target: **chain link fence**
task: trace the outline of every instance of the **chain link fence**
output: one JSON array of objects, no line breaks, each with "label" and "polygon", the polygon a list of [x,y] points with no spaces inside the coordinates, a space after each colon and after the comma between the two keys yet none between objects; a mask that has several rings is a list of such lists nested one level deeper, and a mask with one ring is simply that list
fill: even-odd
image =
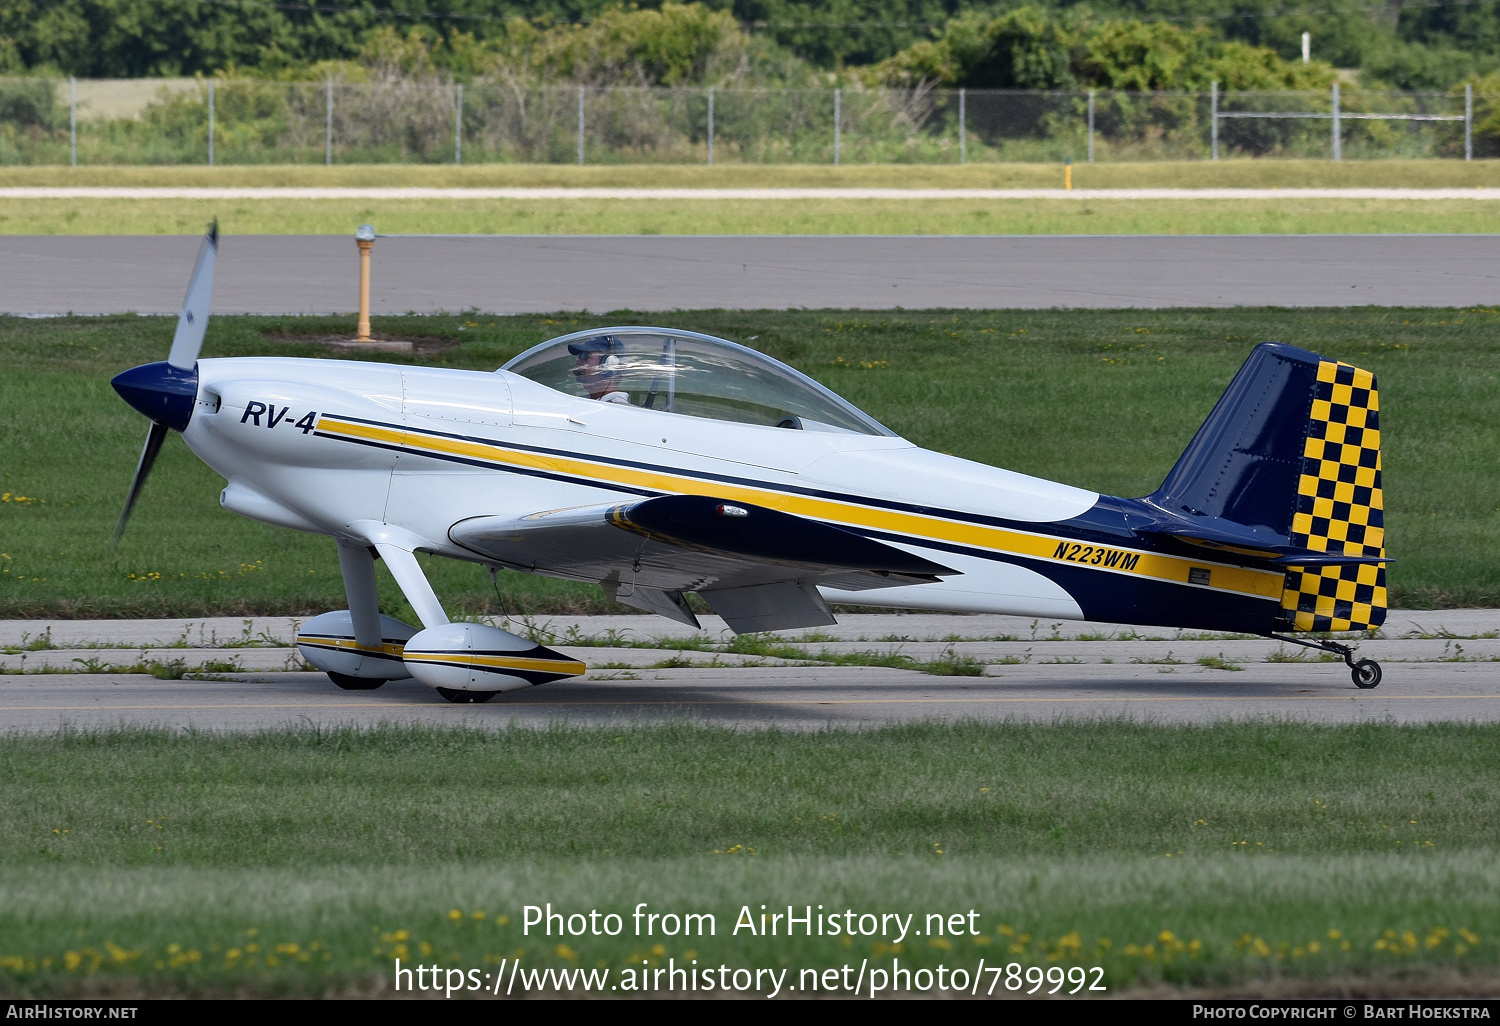
[{"label": "chain link fence", "polygon": [[159,165],[178,164],[567,163],[596,164],[782,163],[827,164],[1194,160],[1229,158],[1455,158],[1500,156],[1500,97],[1476,94],[1367,91],[1177,93],[819,89],[580,88],[481,81],[461,85],[428,81],[288,83],[247,79],[114,81],[0,78],[0,164]]}]

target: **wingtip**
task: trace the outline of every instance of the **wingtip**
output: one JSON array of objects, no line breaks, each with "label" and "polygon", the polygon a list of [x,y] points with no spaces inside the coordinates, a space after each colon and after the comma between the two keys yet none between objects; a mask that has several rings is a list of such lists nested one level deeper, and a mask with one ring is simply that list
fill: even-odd
[{"label": "wingtip", "polygon": [[219,233],[219,224],[216,216],[209,224],[207,232],[207,238],[211,245],[216,246]]}]

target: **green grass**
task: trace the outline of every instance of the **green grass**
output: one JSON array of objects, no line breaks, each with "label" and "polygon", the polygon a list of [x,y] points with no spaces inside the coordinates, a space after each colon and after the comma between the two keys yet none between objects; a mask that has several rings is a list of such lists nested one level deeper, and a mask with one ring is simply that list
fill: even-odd
[{"label": "green grass", "polygon": [[1500,233],[1500,203],[1484,200],[1359,200],[1349,199],[1225,200],[787,200],[400,200],[0,199],[0,234],[53,235],[196,234],[214,216],[230,234],[350,234],[359,223],[372,223],[383,233],[700,235],[865,234],[894,235],[1241,234]]},{"label": "green grass", "polygon": [[[223,736],[132,731],[7,738],[0,749],[9,807],[0,829],[0,993],[312,991],[373,989],[395,958],[486,970],[519,953],[532,965],[623,967],[696,957],[705,965],[823,967],[852,963],[974,966],[978,961],[1103,966],[1112,989],[1161,981],[1226,986],[1263,978],[1404,977],[1448,971],[1494,980],[1500,937],[1500,820],[1495,813],[1500,728],[1490,725],[1324,727],[1278,723],[1169,728],[1114,723],[1062,725],[934,725],[796,734],[682,726],[489,732],[425,728],[294,730]],[[889,912],[978,912],[978,939],[895,938],[767,938],[731,933],[742,905]],[[655,911],[714,912],[714,937],[560,937],[521,933],[525,904],[628,914],[642,900]]]},{"label": "green grass", "polygon": [[[651,165],[474,165],[466,166],[404,165],[157,167],[131,166],[88,167],[14,166],[0,168],[0,186],[223,186],[628,187],[722,187],[1059,188],[1064,184],[1062,164],[973,164],[958,166],[924,165]],[[1297,160],[1226,160],[1217,162],[1080,163],[1074,166],[1075,188],[1210,187],[1450,187],[1500,186],[1500,161],[1408,160],[1349,161]]]},{"label": "green grass", "polygon": [[[808,372],[913,441],[937,450],[1118,495],[1145,495],[1159,484],[1254,343],[1269,337],[1376,369],[1382,389],[1382,419],[1392,592],[1395,603],[1415,608],[1500,605],[1500,484],[1491,455],[1500,449],[1500,314],[1493,310],[1352,308],[1127,311],[691,312],[653,319],[753,343]],[[145,421],[116,398],[107,381],[121,369],[163,357],[175,325],[171,318],[0,319],[0,446],[0,617],[305,615],[344,605],[334,548],[328,539],[285,531],[228,514],[216,502],[222,481],[171,436],[118,552],[107,545],[145,434]],[[489,371],[533,343],[589,324],[638,323],[642,315],[626,311],[600,317],[563,316],[381,318],[378,331],[462,343],[425,357],[374,356]],[[432,559],[426,563],[438,593],[454,614],[588,612],[609,609],[598,588],[512,573],[501,575],[502,602],[481,570],[468,564]],[[280,354],[331,359],[320,347],[269,340],[264,333],[319,336],[352,329],[352,322],[331,318],[218,317],[209,326],[205,356]],[[382,577],[382,602],[393,615],[411,616],[392,581]]]},{"label": "green grass", "polygon": [[[1144,201],[1002,200],[797,201],[651,200],[202,200],[0,199],[0,234],[196,234],[212,216],[234,234],[348,234],[357,223],[374,223],[382,232],[532,234],[1137,234],[1471,233],[1500,231],[1500,204],[1485,201],[1313,200]],[[349,186],[838,187],[983,188],[1062,187],[1062,167],[1042,164],[973,164],[962,166],[637,166],[581,167],[556,165],[263,167],[20,167],[0,169],[0,185],[225,186]],[[1078,165],[1073,182],[1076,188],[1188,187],[1471,187],[1500,185],[1500,161],[1223,161]]]},{"label": "green grass", "polygon": [[[54,674],[147,674],[162,680],[181,680],[185,678],[239,672],[244,669],[236,659],[199,659],[189,664],[188,659],[119,661],[98,657],[80,658],[71,659],[71,665],[50,666],[42,669],[27,669],[23,661],[19,667],[0,669],[0,674],[11,675],[31,673]],[[288,669],[303,669],[307,666],[299,657],[288,657]]]}]

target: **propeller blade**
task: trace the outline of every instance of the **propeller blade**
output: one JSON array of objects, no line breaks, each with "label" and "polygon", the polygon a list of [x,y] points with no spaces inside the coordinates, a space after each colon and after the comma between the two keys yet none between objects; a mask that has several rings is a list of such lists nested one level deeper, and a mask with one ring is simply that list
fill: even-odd
[{"label": "propeller blade", "polygon": [[153,422],[150,428],[126,501],[113,535],[111,550],[117,547],[144,483],[160,451],[169,429],[165,424]]},{"label": "propeller blade", "polygon": [[167,362],[180,370],[193,370],[202,346],[210,311],[214,266],[217,248],[218,226],[216,218],[210,225],[201,245],[183,305]]}]

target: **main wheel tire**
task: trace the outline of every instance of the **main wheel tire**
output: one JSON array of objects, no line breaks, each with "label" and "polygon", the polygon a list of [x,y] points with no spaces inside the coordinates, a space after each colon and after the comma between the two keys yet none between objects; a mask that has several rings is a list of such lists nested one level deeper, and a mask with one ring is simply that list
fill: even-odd
[{"label": "main wheel tire", "polygon": [[437,687],[436,692],[448,701],[457,704],[481,704],[489,701],[500,692],[469,691]]},{"label": "main wheel tire", "polygon": [[1354,664],[1351,671],[1352,680],[1356,687],[1362,689],[1372,689],[1378,686],[1382,679],[1382,671],[1380,666],[1377,662],[1367,659],[1362,659]]},{"label": "main wheel tire", "polygon": [[343,690],[356,691],[366,691],[378,689],[387,682],[385,678],[365,678],[327,671],[327,675],[334,684]]}]

